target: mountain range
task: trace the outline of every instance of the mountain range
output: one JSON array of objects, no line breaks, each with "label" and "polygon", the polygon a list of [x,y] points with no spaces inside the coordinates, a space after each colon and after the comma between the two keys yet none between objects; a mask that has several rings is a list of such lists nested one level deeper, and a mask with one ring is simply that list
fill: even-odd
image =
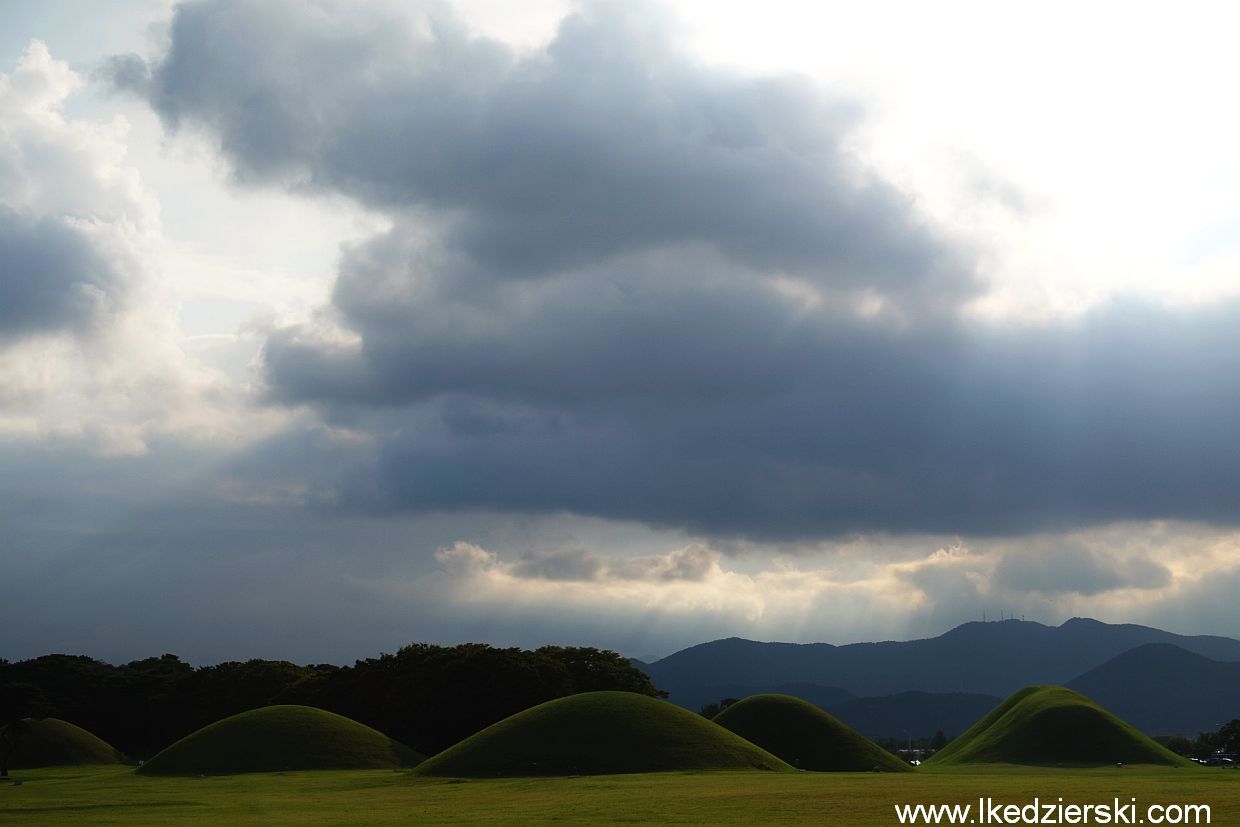
[{"label": "mountain range", "polygon": [[731,638],[696,645],[642,666],[657,686],[670,692],[670,700],[693,710],[723,698],[766,692],[793,694],[815,703],[871,737],[923,736],[939,729],[954,735],[1000,699],[1023,687],[1038,684],[1066,685],[1087,695],[1149,734],[1198,734],[1240,715],[1240,640],[1215,636],[1184,636],[1145,626],[1109,624],[1086,618],[1074,618],[1057,627],[1021,620],[966,623],[934,638],[841,645],[770,643]]},{"label": "mountain range", "polygon": [[1206,731],[1216,731],[1225,723],[1240,716],[1240,663],[1216,661],[1170,644],[1149,644],[1128,651],[1069,682],[1066,686],[1092,698],[1143,731],[1159,734],[1177,733],[1190,736]]}]

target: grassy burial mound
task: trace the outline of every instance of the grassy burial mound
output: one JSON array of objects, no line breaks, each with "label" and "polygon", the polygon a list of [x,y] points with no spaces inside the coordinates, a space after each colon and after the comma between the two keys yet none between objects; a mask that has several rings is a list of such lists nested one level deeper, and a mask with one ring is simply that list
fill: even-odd
[{"label": "grassy burial mound", "polygon": [[293,770],[394,768],[417,765],[423,756],[379,732],[349,718],[312,707],[291,705],[278,705],[253,710],[229,717],[201,729],[166,748],[141,767],[138,772],[155,775],[208,775]]},{"label": "grassy burial mound", "polygon": [[1190,764],[1079,693],[1059,686],[1036,686],[1023,689],[1008,698],[980,721],[926,762],[933,766],[988,763],[1039,765],[1099,765],[1120,763],[1182,766]]},{"label": "grassy burial mound", "polygon": [[92,765],[121,763],[123,755],[109,744],[88,731],[68,722],[54,718],[24,719],[24,725],[12,750],[8,763],[9,769],[26,769],[68,765]]},{"label": "grassy burial mound", "polygon": [[668,702],[635,693],[608,691],[584,693],[557,699],[526,710],[497,723],[427,760],[418,770],[418,774],[465,777],[584,775],[696,770],[789,770],[789,766],[774,756],[703,717]]},{"label": "grassy burial mound", "polygon": [[776,694],[762,694],[749,697],[726,708],[714,718],[715,722],[800,769],[819,771],[910,771],[911,767],[904,761],[878,746],[818,707],[793,696]]}]

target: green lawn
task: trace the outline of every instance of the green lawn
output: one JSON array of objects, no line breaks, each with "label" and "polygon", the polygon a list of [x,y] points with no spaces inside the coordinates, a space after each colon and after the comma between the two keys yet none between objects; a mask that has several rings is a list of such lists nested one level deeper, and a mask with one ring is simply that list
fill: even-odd
[{"label": "green lawn", "polygon": [[842,774],[748,772],[671,773],[591,777],[460,780],[416,777],[406,770],[322,771],[201,778],[143,777],[123,766],[20,771],[13,774],[23,785],[0,785],[0,825],[107,824],[130,825],[221,824],[231,827],[252,824],[375,825],[550,824],[573,825],[624,824],[850,825],[896,825],[893,803],[975,802],[979,794],[1020,804],[1037,795],[1082,803],[1134,796],[1146,803],[1210,803],[1215,825],[1240,825],[1240,771],[1138,767],[1068,770],[988,767],[891,774]]}]

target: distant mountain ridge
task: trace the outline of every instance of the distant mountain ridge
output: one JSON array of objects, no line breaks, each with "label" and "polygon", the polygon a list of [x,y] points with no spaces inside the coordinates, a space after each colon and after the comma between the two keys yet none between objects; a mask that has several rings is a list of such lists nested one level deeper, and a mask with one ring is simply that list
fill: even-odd
[{"label": "distant mountain ridge", "polygon": [[1180,734],[1191,737],[1201,732],[1217,730],[1221,724],[1240,716],[1240,663],[1213,660],[1171,644],[1146,644],[1128,651],[1069,682],[1067,686],[1093,699],[1143,731],[1161,735]]},{"label": "distant mountain ridge", "polygon": [[[1058,626],[1015,620],[965,623],[938,637],[902,642],[857,643],[848,645],[771,643],[729,638],[687,648],[642,667],[657,686],[671,693],[671,701],[693,708],[723,696],[708,697],[717,687],[744,688],[750,693],[780,691],[793,684],[808,684],[865,698],[913,693],[959,693],[1004,697],[1027,685],[1066,684],[1131,650],[1151,644],[1165,644],[1218,663],[1240,663],[1240,640],[1215,636],[1184,636],[1145,626],[1109,624],[1086,618],[1073,618]],[[1161,734],[1154,717],[1136,725]]]},{"label": "distant mountain ridge", "polygon": [[941,730],[950,737],[963,733],[1001,701],[1000,697],[970,693],[929,693],[912,691],[889,696],[857,698],[827,707],[826,710],[854,729],[873,739],[885,738],[928,737]]}]

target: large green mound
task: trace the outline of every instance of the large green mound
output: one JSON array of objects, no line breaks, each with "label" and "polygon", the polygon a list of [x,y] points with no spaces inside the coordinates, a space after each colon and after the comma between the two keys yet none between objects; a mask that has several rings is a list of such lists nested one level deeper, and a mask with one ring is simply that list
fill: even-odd
[{"label": "large green mound", "polygon": [[240,713],[205,727],[164,749],[139,769],[141,773],[157,775],[203,775],[292,770],[392,768],[417,765],[423,758],[409,748],[354,720],[313,707],[290,705],[277,705]]},{"label": "large green mound", "polygon": [[783,761],[705,718],[670,703],[634,693],[607,691],[585,693],[557,699],[520,712],[487,728],[431,758],[419,767],[418,774],[465,777],[610,774],[687,770],[790,769]]},{"label": "large green mound", "polygon": [[88,765],[121,763],[123,755],[109,744],[88,731],[68,722],[54,718],[23,719],[27,726],[11,755],[9,766],[13,769],[26,769],[66,765]]},{"label": "large green mound", "polygon": [[1054,765],[1151,764],[1181,766],[1190,763],[1166,749],[1084,696],[1060,686],[1036,686],[1023,689],[1008,698],[980,721],[929,759],[926,764],[944,766],[960,764],[1001,763],[1036,765]]},{"label": "large green mound", "polygon": [[819,771],[908,771],[912,768],[904,761],[873,743],[834,717],[802,699],[783,694],[761,694],[749,697],[726,708],[714,718],[715,722],[800,769]]}]

